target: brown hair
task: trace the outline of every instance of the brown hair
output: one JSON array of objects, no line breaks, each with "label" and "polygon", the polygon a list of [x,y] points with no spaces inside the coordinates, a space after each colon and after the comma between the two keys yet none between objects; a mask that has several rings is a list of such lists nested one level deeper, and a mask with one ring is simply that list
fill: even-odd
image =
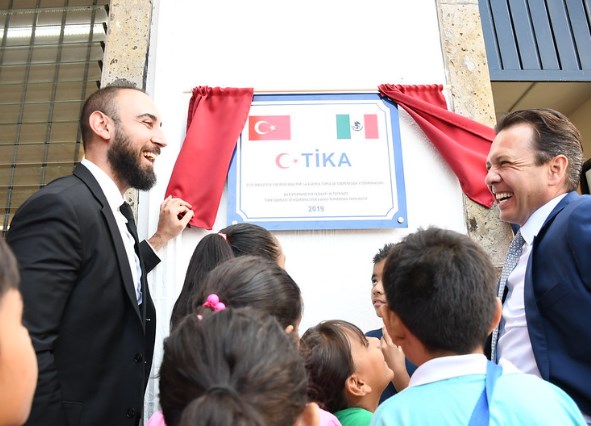
[{"label": "brown hair", "polygon": [[540,165],[559,155],[564,155],[568,160],[566,186],[568,191],[576,190],[579,185],[583,160],[583,151],[580,132],[568,118],[560,112],[550,109],[529,109],[508,113],[498,122],[495,128],[497,133],[507,128],[520,124],[529,124],[534,132],[532,144],[536,152],[536,164]]},{"label": "brown hair", "polygon": [[300,352],[304,358],[308,375],[308,396],[309,400],[317,403],[323,409],[333,413],[348,407],[345,391],[345,384],[348,377],[355,372],[355,368],[347,331],[356,336],[363,345],[367,347],[369,343],[363,332],[356,326],[349,322],[341,320],[326,320],[307,330],[300,339]]}]

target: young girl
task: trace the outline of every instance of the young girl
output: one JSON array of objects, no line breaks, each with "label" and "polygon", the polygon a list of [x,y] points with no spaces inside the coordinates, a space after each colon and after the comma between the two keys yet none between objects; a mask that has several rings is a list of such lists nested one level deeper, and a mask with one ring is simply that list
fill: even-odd
[{"label": "young girl", "polygon": [[221,234],[212,233],[205,236],[201,239],[195,248],[191,258],[187,269],[183,286],[173,308],[170,321],[170,325],[171,331],[180,320],[193,311],[192,302],[193,295],[197,290],[207,274],[218,265],[223,262],[234,257],[232,248]]},{"label": "young girl", "polygon": [[[279,323],[287,335],[296,342],[298,338],[298,328],[302,313],[302,304],[300,288],[286,271],[278,265],[275,261],[258,256],[249,256],[245,255],[227,260],[215,267],[197,287],[192,297],[193,314],[188,317],[204,318],[219,310],[223,311],[226,307],[234,309],[238,308],[249,307],[260,313],[273,316]],[[158,411],[149,419],[148,426],[163,426],[165,422],[161,419],[161,415]],[[168,392],[161,389],[160,400],[163,408],[163,392]],[[171,426],[166,420],[166,426]],[[260,340],[265,340],[263,335]],[[196,347],[196,351],[202,348]]]},{"label": "young girl", "polygon": [[23,303],[18,289],[19,277],[16,260],[12,252],[4,240],[0,237],[0,425],[19,425],[24,423],[28,417],[30,412],[37,380],[38,368],[35,354],[28,331],[23,325],[22,320]]},{"label": "young girl", "polygon": [[314,404],[307,404],[306,387],[306,372],[303,360],[299,355],[295,344],[275,318],[249,308],[227,308],[199,319],[197,315],[185,317],[164,342],[164,353],[160,371],[160,401],[167,426],[204,424],[211,425],[318,425],[318,407]]},{"label": "young girl", "polygon": [[251,307],[257,310],[274,316],[288,333],[293,333],[297,340],[297,331],[302,313],[302,304],[300,288],[286,271],[275,262],[258,256],[242,256],[227,260],[211,271],[194,294],[193,302],[194,312],[198,314],[208,314],[208,308],[203,306],[211,294],[216,294],[225,305],[232,308],[245,307]]},{"label": "young girl", "polygon": [[343,426],[366,426],[370,424],[372,416],[378,405],[381,394],[393,377],[393,373],[385,362],[378,338],[366,337],[358,327],[348,322],[339,320],[331,320],[322,322],[306,331],[300,340],[300,351],[305,360],[309,378],[308,396],[309,400],[317,402],[321,408],[333,413],[339,420]]},{"label": "young girl", "polygon": [[248,255],[255,255],[263,257],[275,262],[280,266],[284,268],[285,258],[280,243],[270,231],[260,226],[249,223],[241,223],[231,225],[223,229],[218,233],[209,234],[203,237],[197,245],[189,262],[182,289],[173,307],[170,323],[171,329],[185,316],[192,312],[192,301],[193,295],[197,290],[208,272],[221,263],[233,257]]},{"label": "young girl", "polygon": [[285,257],[278,239],[267,229],[258,225],[250,223],[233,224],[219,231],[219,234],[224,236],[231,247],[236,257],[247,255],[254,255],[263,257],[274,261],[281,267],[285,267]]}]

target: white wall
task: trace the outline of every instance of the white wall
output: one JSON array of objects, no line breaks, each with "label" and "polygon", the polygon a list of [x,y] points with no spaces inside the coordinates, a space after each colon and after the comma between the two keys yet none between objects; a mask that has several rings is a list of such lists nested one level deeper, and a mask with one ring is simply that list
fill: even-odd
[{"label": "white wall", "polygon": [[[445,74],[441,51],[435,1],[423,0],[400,2],[377,0],[358,2],[347,0],[301,0],[297,2],[219,0],[206,2],[198,0],[169,0],[157,2],[150,54],[148,90],[161,112],[169,144],[157,162],[158,185],[149,193],[140,195],[140,224],[144,224],[144,236],[156,229],[157,213],[184,136],[190,91],[194,86],[253,87],[257,91],[329,90],[376,89],[382,83],[409,84],[445,84]],[[340,318],[350,321],[367,331],[380,325],[370,303],[370,280],[373,254],[386,242],[394,242],[418,228],[435,225],[466,233],[461,189],[456,178],[412,119],[400,108],[400,121],[409,229],[314,231],[276,231],[287,257],[286,268],[302,289],[305,309],[300,332],[324,319]],[[158,308],[159,322],[153,376],[156,376],[161,358],[162,338],[167,335],[170,310],[180,290],[188,261],[197,242],[208,231],[189,229],[164,249],[162,264],[150,275],[151,288]],[[151,380],[146,397],[147,416],[157,407],[157,380]],[[213,230],[226,226],[225,193]]]}]

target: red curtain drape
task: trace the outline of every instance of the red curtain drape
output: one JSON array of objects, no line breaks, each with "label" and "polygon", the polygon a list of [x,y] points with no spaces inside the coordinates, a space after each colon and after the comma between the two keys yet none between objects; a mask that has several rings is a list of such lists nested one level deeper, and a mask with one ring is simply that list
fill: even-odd
[{"label": "red curtain drape", "polygon": [[446,102],[443,96],[441,85],[400,85],[384,84],[379,86],[379,91],[381,95],[389,98],[406,110],[417,123],[445,160],[457,177],[464,193],[472,200],[484,206],[489,208],[493,205],[494,199],[484,181],[487,172],[485,165],[490,146],[495,134],[493,129],[463,116],[447,110]]},{"label": "red curtain drape", "polygon": [[179,197],[192,204],[194,215],[188,225],[211,230],[215,221],[229,166],[238,138],[244,127],[253,98],[253,88],[215,88],[200,86],[193,89],[189,106],[186,136],[172,172],[165,196]]}]

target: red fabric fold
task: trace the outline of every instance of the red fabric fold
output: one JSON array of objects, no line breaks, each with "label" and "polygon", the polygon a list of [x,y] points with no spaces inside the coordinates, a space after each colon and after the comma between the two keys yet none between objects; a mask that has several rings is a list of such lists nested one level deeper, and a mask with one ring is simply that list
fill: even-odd
[{"label": "red fabric fold", "polygon": [[440,153],[457,177],[464,193],[472,200],[488,208],[493,205],[494,199],[485,183],[486,169],[486,159],[495,135],[494,129],[448,110],[441,85],[399,85],[383,84],[379,86],[380,94],[389,98],[405,109],[416,122]]},{"label": "red fabric fold", "polygon": [[253,98],[253,88],[215,88],[202,86],[194,88],[189,105],[186,136],[174,166],[165,196],[179,197],[192,204],[194,215],[189,225],[211,230],[215,221],[226,179],[232,155],[239,137],[245,125]]}]

